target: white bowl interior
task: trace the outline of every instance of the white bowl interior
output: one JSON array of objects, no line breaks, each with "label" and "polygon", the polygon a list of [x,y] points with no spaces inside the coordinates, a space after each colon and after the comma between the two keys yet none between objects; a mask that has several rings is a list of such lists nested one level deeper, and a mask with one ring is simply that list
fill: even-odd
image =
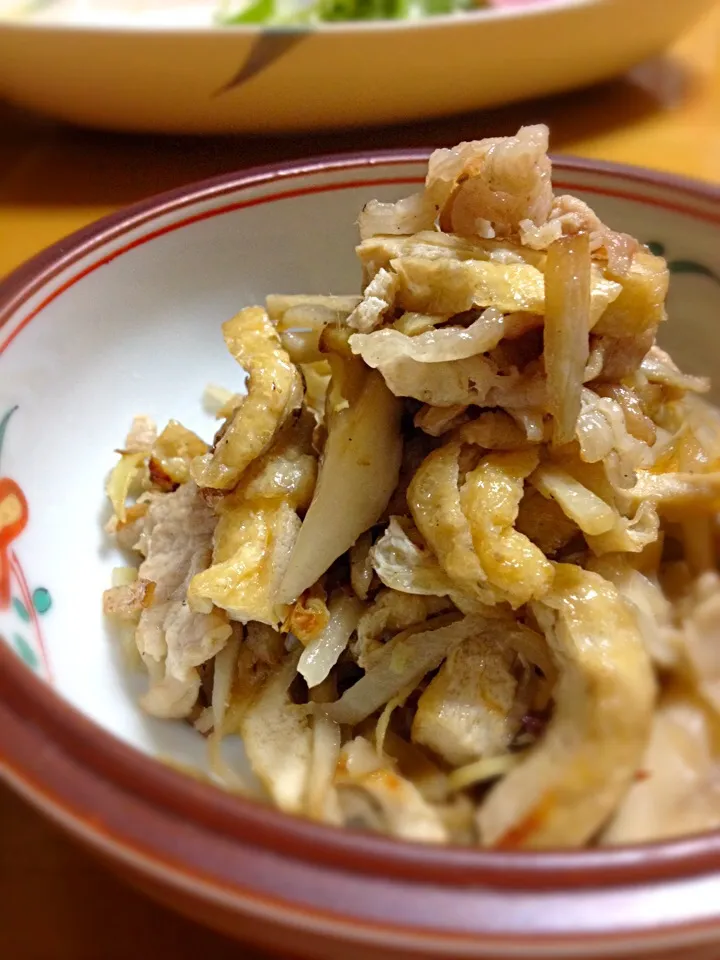
[{"label": "white bowl interior", "polygon": [[[29,503],[29,523],[10,548],[11,605],[0,612],[0,634],[60,694],[101,726],[142,751],[202,766],[205,741],[186,724],[155,721],[144,716],[135,703],[144,677],[128,674],[101,612],[101,592],[110,584],[111,568],[125,562],[109,544],[101,528],[108,511],[103,492],[104,481],[134,413],[147,413],[161,423],[173,416],[209,438],[215,423],[201,409],[201,394],[210,381],[236,389],[244,377],[225,350],[219,324],[243,306],[260,301],[269,292],[356,292],[360,274],[353,252],[357,211],[372,197],[389,200],[409,193],[424,171],[421,163],[386,163],[294,176],[292,180],[238,188],[223,196],[196,200],[181,210],[159,216],[81,257],[26,303],[0,332],[0,415],[17,406],[7,423],[0,459],[0,475],[18,482]],[[661,338],[681,364],[691,372],[720,375],[715,350],[715,325],[720,307],[720,231],[706,218],[708,202],[617,175],[566,171],[557,173],[564,187],[588,200],[609,224],[663,246],[675,267],[670,301],[671,319]],[[53,299],[27,320],[49,296]],[[97,267],[112,252],[115,258]]]}]

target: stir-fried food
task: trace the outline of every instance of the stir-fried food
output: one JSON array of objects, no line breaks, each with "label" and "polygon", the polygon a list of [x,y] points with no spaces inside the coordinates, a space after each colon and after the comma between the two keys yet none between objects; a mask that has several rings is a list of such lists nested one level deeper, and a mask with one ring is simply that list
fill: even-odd
[{"label": "stir-fried food", "polygon": [[581,199],[553,194],[546,128],[537,125],[510,137],[465,143],[432,154],[423,191],[393,204],[370,200],[359,217],[363,290],[336,296],[273,295],[223,324],[224,338],[238,365],[238,380],[228,392],[209,391],[222,424],[209,445],[174,420],[159,434],[148,417],[136,417],[107,485],[113,513],[107,529],[140,560],[117,571],[103,608],[131,638],[149,678],[141,706],[155,716],[185,720],[208,738],[213,775],[229,789],[243,790],[244,780],[220,753],[224,738],[239,734],[259,789],[280,809],[334,825],[377,830],[399,838],[516,849],[652,840],[720,825],[720,414],[701,399],[709,383],[680,371],[654,341],[665,314],[668,266],[637,241],[606,226]]}]

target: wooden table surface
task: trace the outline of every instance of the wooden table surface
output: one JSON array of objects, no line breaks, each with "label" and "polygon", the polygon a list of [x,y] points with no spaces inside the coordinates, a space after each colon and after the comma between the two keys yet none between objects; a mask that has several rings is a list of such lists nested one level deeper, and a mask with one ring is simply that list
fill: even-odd
[{"label": "wooden table surface", "polygon": [[[0,104],[0,276],[54,240],[119,206],[196,179],[278,159],[364,148],[435,145],[512,131],[521,123],[544,121],[551,125],[553,150],[649,166],[720,182],[720,5],[663,58],[636,69],[626,78],[589,90],[469,116],[393,129],[270,139],[126,136],[83,132],[36,119]],[[126,960],[128,956],[258,960],[259,954],[194,925],[149,902],[114,879],[0,785],[0,956],[36,960]]]}]

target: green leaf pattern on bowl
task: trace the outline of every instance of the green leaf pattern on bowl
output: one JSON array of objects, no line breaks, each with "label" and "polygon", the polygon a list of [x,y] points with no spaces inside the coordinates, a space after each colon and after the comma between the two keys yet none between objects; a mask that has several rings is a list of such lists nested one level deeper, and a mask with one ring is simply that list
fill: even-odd
[{"label": "green leaf pattern on bowl", "polygon": [[709,278],[720,285],[720,276],[707,266],[695,260],[683,259],[672,259],[667,255],[665,245],[657,241],[650,241],[645,244],[652,253],[658,256],[666,257],[669,271],[671,275],[692,274]]}]

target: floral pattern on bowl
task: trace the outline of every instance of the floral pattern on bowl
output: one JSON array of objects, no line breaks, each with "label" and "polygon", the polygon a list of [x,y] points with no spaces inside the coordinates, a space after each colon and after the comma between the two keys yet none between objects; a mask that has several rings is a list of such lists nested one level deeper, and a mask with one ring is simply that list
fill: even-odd
[{"label": "floral pattern on bowl", "polygon": [[[21,488],[11,477],[3,476],[0,470],[0,612],[9,614],[16,622],[8,624],[8,638],[0,633],[0,641],[9,642],[28,667],[42,675],[46,680],[51,681],[51,675],[40,618],[48,613],[52,605],[51,595],[47,588],[40,586],[31,590],[22,564],[14,547],[15,542],[20,538],[28,523],[30,513],[26,497]],[[6,430],[17,407],[10,407],[0,421],[0,468],[2,465],[2,449]]]}]

